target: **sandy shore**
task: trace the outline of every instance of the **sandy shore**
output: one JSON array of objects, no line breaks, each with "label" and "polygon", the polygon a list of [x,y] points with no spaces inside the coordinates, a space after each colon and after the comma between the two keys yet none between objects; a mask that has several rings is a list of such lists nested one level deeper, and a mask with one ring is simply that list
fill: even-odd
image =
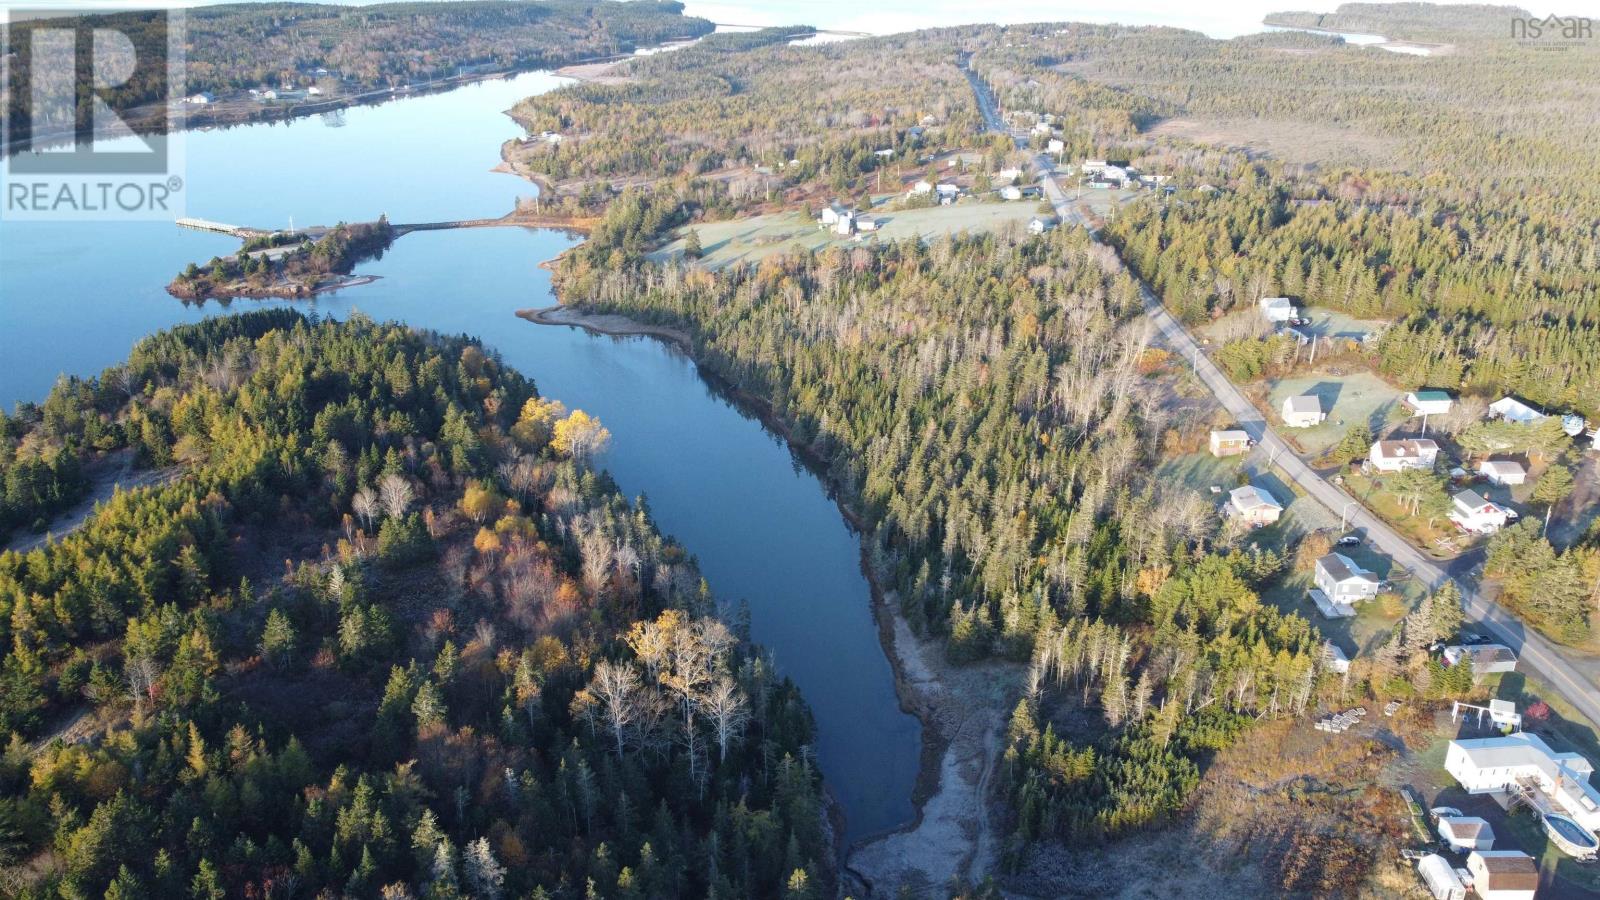
[{"label": "sandy shore", "polygon": [[693,342],[686,332],[668,327],[643,324],[619,315],[594,314],[560,305],[550,307],[521,309],[516,311],[516,316],[537,324],[549,325],[576,326],[595,333],[619,336],[640,335],[654,336],[672,343],[687,352],[692,352]]},{"label": "sandy shore", "polygon": [[956,667],[946,660],[942,641],[916,637],[899,611],[897,595],[883,592],[872,574],[874,605],[903,706],[922,721],[924,749],[916,794],[917,818],[907,827],[862,841],[850,850],[844,864],[869,897],[921,896],[941,890],[956,878],[974,884],[996,870],[1002,837],[992,814],[992,782],[1000,759],[1006,722],[1020,684],[1020,666],[995,662]]}]

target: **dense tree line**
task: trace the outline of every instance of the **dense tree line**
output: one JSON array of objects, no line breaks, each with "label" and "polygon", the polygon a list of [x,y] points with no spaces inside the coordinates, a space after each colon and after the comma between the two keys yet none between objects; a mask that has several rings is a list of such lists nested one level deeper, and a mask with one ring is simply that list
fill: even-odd
[{"label": "dense tree line", "polygon": [[[453,76],[468,68],[503,71],[551,68],[586,59],[628,53],[639,47],[711,32],[712,22],[682,15],[683,4],[674,0],[633,0],[629,2],[466,0],[448,4],[404,2],[348,7],[302,3],[251,3],[208,6],[185,11],[183,25],[186,92],[238,93],[250,88],[311,83],[324,68],[346,94],[407,85]],[[126,32],[145,60],[164,61],[169,28],[166,18],[141,11],[86,16],[86,24]],[[162,71],[140,69],[133,80],[110,95],[112,106],[120,111],[170,100]],[[12,26],[13,74],[21,85],[32,65],[31,23]],[[32,124],[23,93],[14,95],[8,109],[14,136],[26,136]],[[71,126],[66,122],[40,122],[40,131]]]},{"label": "dense tree line", "polygon": [[0,715],[12,738],[0,761],[0,863],[8,892],[24,896],[699,897],[823,897],[831,891],[830,846],[810,749],[813,727],[806,705],[757,650],[723,624],[691,558],[655,531],[644,503],[630,503],[584,461],[609,439],[598,421],[546,398],[477,343],[354,318],[343,325],[273,309],[180,327],[142,340],[122,367],[59,387],[41,408],[77,414],[44,416],[31,429],[114,429],[150,463],[178,462],[185,472],[173,485],[118,494],[75,533],[26,554],[0,554]]},{"label": "dense tree line", "polygon": [[[1086,234],[1064,230],[1040,238],[994,234],[783,256],[715,272],[672,266],[593,274],[567,297],[590,308],[683,329],[695,340],[697,360],[768,403],[796,443],[816,455],[872,528],[872,570],[917,630],[943,636],[950,656],[958,661],[1000,656],[1030,662],[1033,688],[1016,717],[1002,790],[1016,814],[1013,862],[1038,838],[1092,841],[1164,820],[1184,805],[1206,754],[1231,742],[1252,717],[1302,711],[1318,686],[1319,638],[1304,620],[1259,603],[1255,590],[1284,571],[1282,557],[1262,550],[1216,555],[1215,507],[1193,491],[1158,484],[1147,474],[1168,417],[1140,367],[1148,343],[1134,284]],[[1096,730],[1061,726],[1086,711],[1103,725]]]}]

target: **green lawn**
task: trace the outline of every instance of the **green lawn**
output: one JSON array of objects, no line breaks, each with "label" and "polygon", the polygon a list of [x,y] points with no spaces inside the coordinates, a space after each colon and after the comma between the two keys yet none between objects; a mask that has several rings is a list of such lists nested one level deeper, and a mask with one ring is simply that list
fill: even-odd
[{"label": "green lawn", "polygon": [[1440,516],[1430,522],[1428,515],[1412,516],[1396,497],[1380,486],[1384,476],[1375,478],[1356,472],[1345,476],[1344,486],[1347,491],[1412,542],[1426,551],[1448,555],[1464,550],[1482,541],[1483,537],[1463,534],[1447,517]]},{"label": "green lawn", "polygon": [[681,255],[686,230],[697,230],[704,255],[702,264],[715,270],[736,263],[757,261],[771,255],[799,250],[815,250],[830,246],[853,247],[913,237],[926,238],[965,231],[973,232],[1022,227],[1038,213],[1038,201],[988,202],[970,198],[949,206],[879,212],[880,202],[870,214],[881,224],[879,230],[860,239],[839,236],[798,211],[698,224],[679,230],[675,239],[649,255],[652,260],[663,261]]},{"label": "green lawn", "polygon": [[[1309,453],[1319,455],[1338,442],[1351,425],[1365,421],[1375,434],[1380,430],[1403,393],[1367,371],[1341,375],[1321,374],[1282,379],[1268,384],[1268,400],[1272,421],[1282,434],[1295,440]],[[1311,393],[1319,398],[1328,417],[1323,424],[1310,428],[1281,428],[1281,412],[1283,401],[1288,397]]]}]

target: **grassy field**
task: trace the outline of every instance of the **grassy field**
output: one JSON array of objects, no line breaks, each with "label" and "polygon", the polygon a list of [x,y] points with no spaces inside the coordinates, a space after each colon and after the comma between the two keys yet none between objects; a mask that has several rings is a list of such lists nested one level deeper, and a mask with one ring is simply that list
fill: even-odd
[{"label": "grassy field", "polygon": [[1385,423],[1403,393],[1373,374],[1365,372],[1338,375],[1330,373],[1283,379],[1270,383],[1268,393],[1268,401],[1275,425],[1281,423],[1282,404],[1287,397],[1310,394],[1318,397],[1328,417],[1323,424],[1310,428],[1280,429],[1282,434],[1295,440],[1309,453],[1319,455],[1337,443],[1351,425],[1364,422],[1376,433]]},{"label": "grassy field", "polygon": [[[842,237],[817,225],[813,219],[798,211],[695,225],[704,254],[702,264],[715,270],[732,264],[758,261],[770,255],[798,250],[816,250],[830,246],[853,247],[877,241],[893,241],[913,237],[926,238],[965,231],[972,232],[1022,227],[1039,212],[1037,201],[985,202],[970,199],[948,206],[879,212],[876,204],[871,214],[881,224],[877,233],[860,238]],[[659,262],[681,255],[687,228],[680,230],[674,240],[649,255]]]},{"label": "grassy field", "polygon": [[1317,337],[1359,340],[1367,334],[1381,329],[1389,324],[1386,320],[1359,319],[1338,311],[1322,308],[1307,308],[1302,315],[1312,320],[1312,324],[1302,329]]},{"label": "grassy field", "polygon": [[1383,480],[1382,476],[1376,478],[1356,472],[1345,476],[1344,488],[1352,495],[1413,543],[1430,552],[1442,555],[1452,555],[1484,541],[1484,537],[1464,534],[1446,517],[1440,516],[1431,521],[1427,515],[1411,515],[1395,496],[1380,486]]}]

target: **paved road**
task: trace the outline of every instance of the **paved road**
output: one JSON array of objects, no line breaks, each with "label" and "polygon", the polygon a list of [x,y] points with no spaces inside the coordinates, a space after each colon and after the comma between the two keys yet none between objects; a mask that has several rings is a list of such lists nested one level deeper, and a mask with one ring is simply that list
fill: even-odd
[{"label": "paved road", "polygon": [[[1388,555],[1431,590],[1453,579],[1462,592],[1466,615],[1483,630],[1518,652],[1520,665],[1537,673],[1594,725],[1600,728],[1600,689],[1557,651],[1552,643],[1523,624],[1512,613],[1480,592],[1471,571],[1479,561],[1475,555],[1441,566],[1367,510],[1365,506],[1315,472],[1273,430],[1257,409],[1202,351],[1193,336],[1166,310],[1151,288],[1140,279],[1139,283],[1145,312],[1154,324],[1160,343],[1190,362],[1198,378],[1244,430],[1258,442],[1257,452],[1308,495],[1340,514],[1350,529],[1364,532],[1371,547]],[[1036,153],[1035,162],[1046,195],[1062,223],[1086,224],[1055,177],[1054,163],[1045,153]],[[967,70],[988,128],[992,131],[1006,132],[988,87]]]}]

